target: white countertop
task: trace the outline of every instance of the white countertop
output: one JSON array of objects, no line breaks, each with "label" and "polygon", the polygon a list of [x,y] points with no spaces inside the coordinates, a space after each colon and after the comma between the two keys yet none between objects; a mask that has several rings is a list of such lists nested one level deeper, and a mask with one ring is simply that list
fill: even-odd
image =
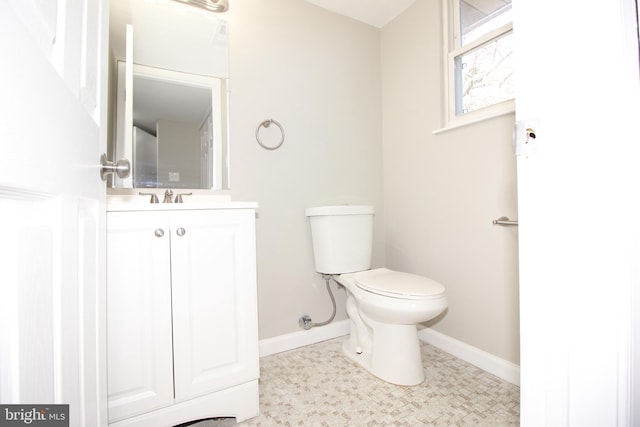
[{"label": "white countertop", "polygon": [[[174,210],[192,210],[215,209],[255,209],[259,206],[257,202],[237,201],[231,201],[230,195],[202,195],[184,196],[184,203],[150,203],[150,196],[145,196],[125,194],[107,195],[107,212],[126,211],[151,211]],[[158,193],[159,200],[162,200],[162,195]]]}]

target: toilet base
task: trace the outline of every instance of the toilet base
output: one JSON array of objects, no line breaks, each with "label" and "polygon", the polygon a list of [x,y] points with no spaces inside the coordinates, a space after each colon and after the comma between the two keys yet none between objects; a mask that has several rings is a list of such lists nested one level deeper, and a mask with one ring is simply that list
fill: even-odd
[{"label": "toilet base", "polygon": [[372,341],[370,348],[358,346],[351,338],[344,342],[342,348],[344,354],[358,365],[377,377],[390,383],[405,386],[413,386],[423,383],[425,376],[419,342],[417,335],[417,329],[415,325],[390,325],[374,322]]}]

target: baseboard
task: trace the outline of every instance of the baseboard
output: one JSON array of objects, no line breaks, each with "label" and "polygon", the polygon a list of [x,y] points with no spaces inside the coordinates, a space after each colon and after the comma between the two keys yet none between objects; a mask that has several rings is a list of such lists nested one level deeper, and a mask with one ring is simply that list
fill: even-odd
[{"label": "baseboard", "polygon": [[350,330],[349,319],[339,321],[320,327],[314,327],[308,330],[302,330],[295,332],[270,338],[260,340],[259,345],[259,349],[260,357],[263,357],[320,342],[349,334]]},{"label": "baseboard", "polygon": [[520,366],[462,342],[429,328],[419,330],[418,335],[421,340],[486,371],[508,382],[518,386],[520,385]]},{"label": "baseboard", "polygon": [[[418,331],[418,336],[421,340],[486,371],[514,385],[520,385],[520,367],[517,365],[429,328]],[[322,327],[315,327],[309,330],[302,330],[266,339],[260,340],[259,345],[260,358],[267,356],[317,343],[323,341],[348,335],[350,331],[349,319],[338,321]]]}]

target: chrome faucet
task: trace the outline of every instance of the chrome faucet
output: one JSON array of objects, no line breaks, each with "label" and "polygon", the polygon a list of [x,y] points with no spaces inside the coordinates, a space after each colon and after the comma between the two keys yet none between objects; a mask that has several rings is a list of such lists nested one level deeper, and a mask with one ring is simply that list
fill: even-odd
[{"label": "chrome faucet", "polygon": [[175,203],[183,203],[183,197],[181,196],[189,196],[193,194],[192,192],[188,193],[185,193],[177,194],[175,198]]},{"label": "chrome faucet", "polygon": [[164,196],[163,203],[173,203],[173,193],[171,189],[167,189],[165,192]]},{"label": "chrome faucet", "polygon": [[139,192],[140,195],[147,196],[151,196],[150,199],[150,203],[155,204],[155,203],[159,203],[159,200],[156,194],[154,193],[147,193]]}]

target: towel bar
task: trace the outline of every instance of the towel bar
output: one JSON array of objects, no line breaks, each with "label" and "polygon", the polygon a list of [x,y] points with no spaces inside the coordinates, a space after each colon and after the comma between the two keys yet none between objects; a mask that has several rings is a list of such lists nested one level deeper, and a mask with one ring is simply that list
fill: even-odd
[{"label": "towel bar", "polygon": [[500,217],[500,218],[493,220],[493,224],[496,225],[516,226],[518,226],[518,221],[515,221],[509,220],[509,218],[505,216]]}]

